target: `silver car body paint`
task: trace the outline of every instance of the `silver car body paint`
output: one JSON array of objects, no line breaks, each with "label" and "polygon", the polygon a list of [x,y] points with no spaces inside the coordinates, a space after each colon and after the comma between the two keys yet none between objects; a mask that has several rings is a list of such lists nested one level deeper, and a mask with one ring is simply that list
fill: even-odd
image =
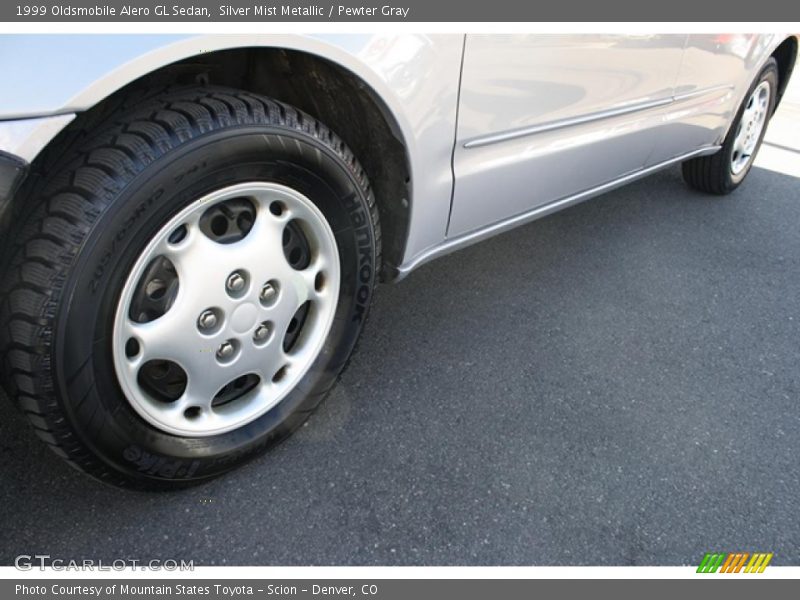
[{"label": "silver car body paint", "polygon": [[27,162],[31,162],[44,148],[76,115],[72,113],[38,118],[0,121],[0,150],[9,154],[17,156],[23,159]]},{"label": "silver car body paint", "polygon": [[752,80],[785,35],[701,34],[643,35],[473,35],[345,35],[102,35],[80,36],[40,35],[0,36],[0,67],[8,93],[0,95],[0,150],[31,161],[71,119],[130,82],[165,65],[207,52],[238,47],[276,47],[304,51],[335,62],[364,80],[392,114],[408,151],[411,174],[411,221],[400,277],[428,260],[621,185],[677,161],[717,150]]}]

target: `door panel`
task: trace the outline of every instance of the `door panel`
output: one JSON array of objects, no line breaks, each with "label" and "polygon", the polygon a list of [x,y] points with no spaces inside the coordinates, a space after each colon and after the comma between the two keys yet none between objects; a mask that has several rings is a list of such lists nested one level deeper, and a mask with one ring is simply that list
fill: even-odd
[{"label": "door panel", "polygon": [[655,147],[655,132],[671,99],[687,35],[620,36],[616,35],[468,35],[466,40],[454,161],[455,191],[448,236],[458,235],[596,186],[643,167]]}]

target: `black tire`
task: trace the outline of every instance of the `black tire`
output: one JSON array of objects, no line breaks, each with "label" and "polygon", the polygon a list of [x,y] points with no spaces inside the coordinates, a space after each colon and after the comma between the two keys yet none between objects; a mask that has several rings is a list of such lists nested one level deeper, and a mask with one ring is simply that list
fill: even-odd
[{"label": "black tire", "polygon": [[[16,202],[15,240],[6,251],[8,261],[0,290],[0,342],[3,376],[10,397],[25,414],[39,437],[73,466],[104,482],[141,489],[172,489],[209,479],[232,469],[287,437],[307,419],[332,387],[348,361],[366,319],[380,263],[380,231],[375,201],[364,171],[345,144],[322,123],[283,103],[243,91],[214,87],[194,87],[150,92],[115,108],[98,122],[75,131],[69,139],[40,164]],[[121,390],[112,365],[110,327],[125,273],[150,237],[195,194],[239,181],[256,179],[291,185],[313,200],[331,225],[340,257],[341,282],[334,322],[321,352],[299,384],[275,408],[238,429],[209,437],[192,438],[170,435],[151,426],[134,411]]]},{"label": "black tire", "polygon": [[[729,194],[741,184],[752,167],[753,162],[762,143],[771,116],[775,108],[778,86],[778,70],[777,63],[774,58],[770,58],[748,90],[724,141],[721,149],[713,155],[694,158],[682,163],[682,170],[683,178],[690,187],[709,194],[720,195]],[[767,121],[762,129],[755,149],[746,167],[739,174],[734,174],[731,168],[736,133],[747,103],[756,87],[763,81],[769,81],[771,90],[770,97],[770,104],[767,114]]]}]

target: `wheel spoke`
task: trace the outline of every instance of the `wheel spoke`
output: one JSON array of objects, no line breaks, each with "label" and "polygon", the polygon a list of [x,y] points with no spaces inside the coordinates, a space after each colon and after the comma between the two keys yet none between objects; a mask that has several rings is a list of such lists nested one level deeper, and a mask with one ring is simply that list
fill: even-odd
[{"label": "wheel spoke", "polygon": [[262,360],[259,361],[253,372],[257,373],[265,384],[270,385],[280,384],[280,381],[273,381],[282,369],[292,368],[294,364],[294,359],[283,350],[282,343],[282,336],[277,334],[269,344],[260,350]]},{"label": "wheel spoke", "polygon": [[145,323],[136,323],[127,318],[124,334],[128,338],[133,338],[139,343],[140,349],[136,359],[143,361],[158,359],[170,360],[181,353],[186,344],[181,335],[181,324],[174,314],[169,311],[164,315],[153,321]]},{"label": "wheel spoke", "polygon": [[743,141],[746,135],[745,128],[740,126],[739,130],[734,140],[733,146],[734,150],[741,151],[743,145]]},{"label": "wheel spoke", "polygon": [[228,374],[224,377],[215,376],[208,373],[198,372],[193,372],[188,375],[187,385],[184,393],[180,399],[185,407],[191,406],[195,406],[199,407],[205,411],[210,411],[212,402],[216,394],[231,380],[235,378]]},{"label": "wheel spoke", "polygon": [[304,270],[293,270],[291,277],[299,291],[300,303],[310,300],[314,301],[319,299],[321,295],[321,291],[316,291],[316,279],[319,274],[324,272],[328,265],[326,260],[322,257],[317,256]]},{"label": "wheel spoke", "polygon": [[770,88],[768,81],[762,81],[750,95],[737,125],[737,131],[733,141],[730,166],[731,172],[735,175],[739,174],[748,166],[756,151],[765,125],[770,96]]},{"label": "wheel spoke", "polygon": [[266,201],[259,204],[254,223],[250,233],[246,238],[236,244],[237,248],[243,252],[255,252],[264,259],[266,250],[270,253],[266,257],[271,257],[272,251],[281,256],[281,237],[283,229],[291,214],[287,208],[282,215],[277,216],[270,213],[268,204]]}]

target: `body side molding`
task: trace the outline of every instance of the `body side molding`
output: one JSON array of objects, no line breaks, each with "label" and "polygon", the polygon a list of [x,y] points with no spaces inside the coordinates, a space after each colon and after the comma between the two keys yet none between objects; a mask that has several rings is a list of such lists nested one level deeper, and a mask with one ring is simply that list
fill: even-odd
[{"label": "body side molding", "polygon": [[449,239],[424,251],[397,268],[392,279],[399,282],[413,270],[432,260],[535,220],[591,198],[653,173],[671,165],[693,158],[713,154],[722,147],[715,145],[697,149],[643,169],[628,173],[621,177],[601,185],[555,201],[473,231]]}]

